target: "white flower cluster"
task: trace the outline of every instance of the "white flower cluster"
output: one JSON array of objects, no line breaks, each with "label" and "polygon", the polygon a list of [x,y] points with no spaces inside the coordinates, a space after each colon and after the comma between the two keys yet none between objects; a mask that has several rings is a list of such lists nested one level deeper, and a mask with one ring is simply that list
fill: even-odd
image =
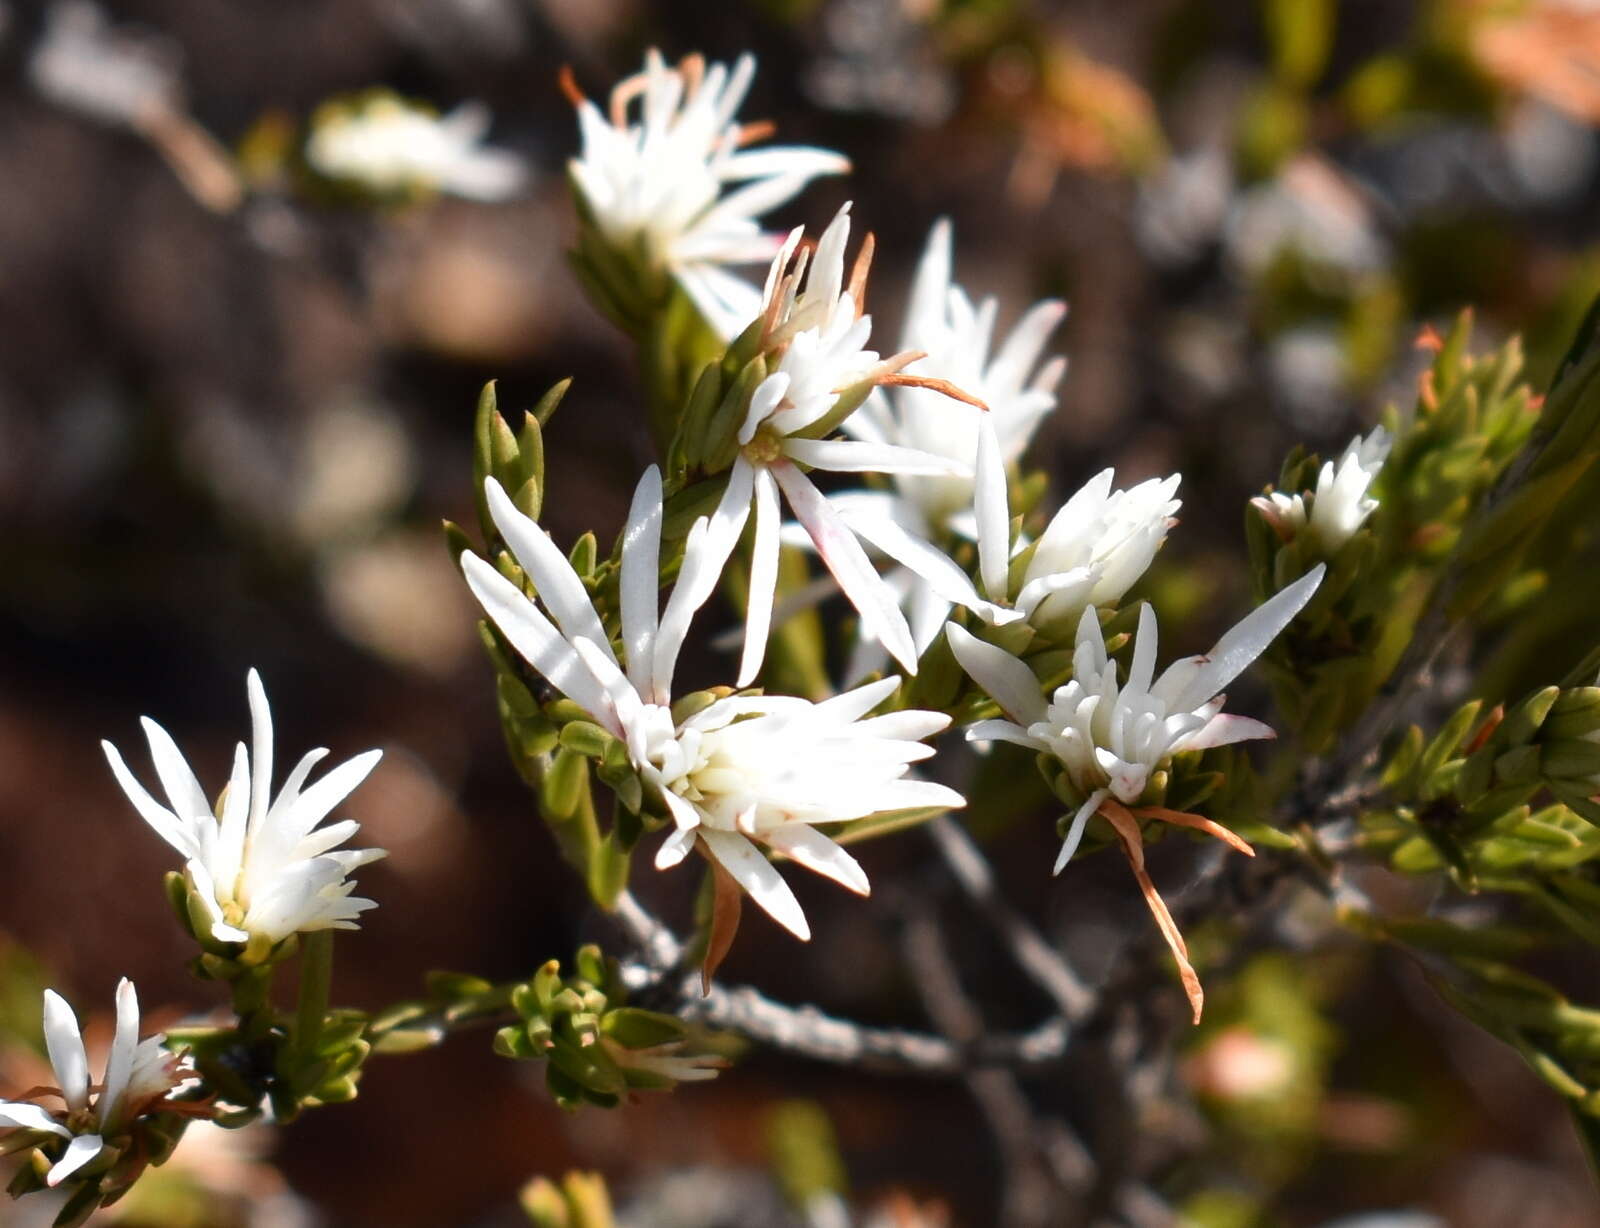
[{"label": "white flower cluster", "polygon": [[[640,482],[621,539],[616,602],[596,602],[567,557],[491,477],[486,486],[488,512],[527,583],[467,550],[460,558],[470,588],[507,641],[547,682],[625,746],[646,809],[673,823],[655,859],[665,869],[697,850],[729,873],[769,914],[802,939],[810,932],[798,903],[763,851],[776,852],[863,894],[869,886],[858,862],[818,828],[886,811],[963,806],[961,795],[909,773],[950,718],[916,709],[870,714],[890,701],[943,630],[966,672],[999,703],[1006,719],[980,722],[968,732],[979,741],[1006,739],[1058,758],[1081,803],[1059,863],[1063,865],[1101,802],[1136,803],[1175,753],[1271,735],[1260,722],[1222,714],[1222,688],[1259,655],[1316,590],[1320,568],[1254,611],[1207,656],[1182,660],[1154,679],[1155,614],[1144,607],[1130,675],[1121,683],[1101,633],[1101,611],[1122,601],[1148,568],[1175,520],[1177,475],[1116,489],[1109,469],[1088,480],[1031,539],[1014,531],[1009,473],[1055,401],[1065,361],[1043,355],[1065,306],[1041,301],[996,345],[997,302],[973,299],[953,280],[951,227],[936,223],[917,270],[900,353],[881,357],[863,304],[872,240],[848,263],[849,206],[842,207],[812,247],[797,228],[779,245],[753,219],[818,175],[846,169],[842,159],[814,150],[740,151],[748,135],[732,118],[754,70],[746,57],[731,72],[690,59],[674,69],[652,52],[642,74],[617,86],[608,123],[593,103],[578,100],[584,148],[572,176],[596,227],[623,251],[640,247],[681,281],[707,317],[766,363],[724,419],[738,423],[716,508],[692,524],[665,611],[660,608],[664,479],[653,467]],[[895,660],[900,672],[823,701],[718,689],[674,708],[673,674],[693,615],[708,601],[753,519],[738,688],[756,683],[776,616],[780,550],[785,541],[813,551],[859,616],[862,642],[849,675],[857,679]],[[1047,698],[1029,663],[966,628],[974,626],[1014,647],[1075,641],[1073,677]],[[1335,469],[1316,507],[1339,524],[1371,457],[1371,448]],[[759,298],[724,268],[768,253],[777,247]],[[880,486],[824,494],[812,471],[873,475]],[[782,526],[783,501],[799,524]],[[957,606],[968,624],[946,621]],[[603,610],[621,615],[608,631]]]},{"label": "white flower cluster", "polygon": [[1349,443],[1337,461],[1329,460],[1321,465],[1315,490],[1310,494],[1274,492],[1251,500],[1279,535],[1286,540],[1308,528],[1325,554],[1331,556],[1350,540],[1378,507],[1378,501],[1370,496],[1370,489],[1387,459],[1392,443],[1387,431],[1381,425],[1364,437],[1358,436]]},{"label": "white flower cluster", "polygon": [[47,1171],[46,1183],[53,1188],[95,1161],[117,1137],[189,1075],[178,1056],[166,1051],[161,1033],[139,1040],[139,1010],[135,988],[126,978],[117,987],[115,1034],[100,1083],[91,1083],[87,1054],[77,1018],[68,1003],[51,989],[44,992],[43,1021],[46,1046],[57,1084],[47,1094],[58,1097],[64,1107],[52,1111],[30,1100],[0,1101],[0,1126],[68,1141],[65,1150]]}]

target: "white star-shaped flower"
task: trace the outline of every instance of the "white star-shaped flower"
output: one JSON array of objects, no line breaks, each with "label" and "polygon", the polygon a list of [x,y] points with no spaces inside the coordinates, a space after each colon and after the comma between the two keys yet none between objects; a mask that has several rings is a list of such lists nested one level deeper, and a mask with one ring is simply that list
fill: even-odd
[{"label": "white star-shaped flower", "polygon": [[730,527],[702,517],[690,530],[677,580],[663,610],[658,602],[662,488],[660,472],[651,466],[638,485],[623,538],[619,583],[624,668],[578,574],[542,528],[520,512],[492,478],[485,483],[490,512],[502,536],[539,593],[536,604],[481,557],[464,551],[460,561],[469,585],[491,620],[535,670],[627,746],[634,769],[660,795],[675,824],[655,861],[659,869],[678,864],[696,844],[725,869],[766,912],[803,940],[810,929],[793,893],[756,844],[762,844],[864,895],[870,887],[854,857],[815,827],[891,810],[964,805],[960,795],[938,784],[905,778],[910,764],[933,754],[922,740],[948,726],[948,716],[914,710],[867,717],[899,684],[893,677],[819,703],[795,697],[748,695],[725,696],[678,723],[670,709],[673,673],[691,618],[714,591],[731,544],[718,538]]},{"label": "white star-shaped flower", "polygon": [[[1146,570],[1164,540],[1180,502],[1173,498],[1180,478],[1150,479],[1127,490],[1112,491],[1113,472],[1107,468],[1087,483],[1060,508],[1036,541],[1012,540],[1007,478],[1002,449],[994,426],[985,417],[977,423],[976,479],[972,491],[978,555],[978,585],[952,560],[905,525],[904,504],[890,505],[891,515],[859,510],[872,494],[841,496],[841,516],[858,534],[894,560],[913,570],[928,595],[912,606],[924,628],[929,606],[947,611],[954,604],[969,609],[985,622],[997,627],[1024,620],[1040,623],[1072,617],[1091,604],[1109,605],[1118,602]],[[1029,553],[1013,594],[1012,564],[1024,551]]]},{"label": "white star-shaped flower", "polygon": [[[780,489],[815,550],[861,618],[863,633],[881,643],[908,672],[915,672],[918,650],[894,589],[880,577],[848,522],[799,466],[836,472],[970,476],[969,463],[889,443],[816,437],[831,433],[827,420],[844,397],[849,404],[874,385],[899,382],[935,386],[952,398],[966,395],[936,378],[900,374],[915,353],[884,359],[866,347],[872,325],[860,302],[872,250],[865,244],[846,285],[843,260],[850,227],[846,203],[825,230],[813,254],[798,250],[802,231],[794,230],[770,270],[764,297],[763,340],[775,367],[755,388],[737,441],[742,445],[713,518],[717,537],[731,551],[754,502],[756,521],[740,687],[752,683],[763,661],[775,597],[780,545]],[[915,570],[926,564],[943,572],[955,566],[932,550],[900,560]]]},{"label": "white star-shaped flower", "polygon": [[366,96],[328,104],[317,113],[305,151],[308,163],[328,178],[348,181],[378,195],[431,190],[480,201],[500,201],[515,195],[528,178],[524,162],[512,153],[480,146],[490,124],[490,112],[480,104],[467,102],[445,116],[384,90]]},{"label": "white star-shaped flower", "polygon": [[754,58],[746,53],[730,69],[692,55],[673,68],[653,49],[647,53],[643,71],[618,83],[610,96],[609,119],[591,102],[577,95],[582,154],[569,163],[571,175],[600,231],[617,247],[642,245],[646,259],[675,278],[713,328],[730,339],[755,317],[760,301],[755,287],[723,266],[771,261],[782,235],[762,230],[757,216],[793,198],[812,178],[849,171],[849,160],[828,150],[788,146],[744,148],[765,134],[766,125],[741,125],[734,119],[756,71]]},{"label": "white star-shaped flower", "polygon": [[163,1048],[164,1035],[158,1034],[139,1040],[139,1009],[134,986],[125,977],[119,984],[116,997],[116,1022],[113,1042],[97,1094],[90,1080],[88,1060],[78,1021],[70,1005],[52,989],[44,992],[43,1020],[45,1039],[63,1109],[52,1112],[31,1101],[0,1101],[0,1126],[45,1133],[70,1141],[47,1175],[46,1183],[53,1188],[96,1159],[107,1144],[187,1076],[178,1057]]},{"label": "white star-shaped flower", "polygon": [[1007,719],[978,721],[966,731],[970,740],[1003,740],[1056,756],[1075,789],[1084,796],[1054,868],[1059,873],[1076,849],[1089,818],[1109,796],[1126,805],[1138,802],[1152,774],[1176,753],[1275,736],[1271,728],[1253,719],[1223,714],[1223,689],[1260,655],[1311,598],[1323,576],[1321,564],[1248,614],[1206,654],[1178,660],[1154,678],[1157,630],[1153,608],[1143,605],[1127,680],[1118,685],[1116,664],[1107,655],[1096,609],[1086,608],[1079,623],[1072,678],[1046,700],[1031,669],[1020,659],[971,635],[953,622],[946,627],[950,645],[963,668],[1000,706]]},{"label": "white star-shaped flower", "polygon": [[259,675],[251,669],[247,682],[252,721],[252,751],[237,745],[232,773],[217,814],[170,734],[149,717],[142,720],[154,764],[170,805],[161,806],[134,777],[110,741],[101,744],[119,784],[145,821],[186,859],[185,870],[210,922],[210,937],[217,941],[274,945],[294,933],[325,929],[355,929],[358,914],[377,905],[352,894],[351,872],[386,855],[384,849],[336,850],[359,829],[353,819],[318,827],[330,812],[361,784],[382,756],[374,749],[347,761],[306,788],[309,772],[329,752],[325,749],[310,750],[291,771],[275,798],[271,794],[273,735],[270,709]]}]

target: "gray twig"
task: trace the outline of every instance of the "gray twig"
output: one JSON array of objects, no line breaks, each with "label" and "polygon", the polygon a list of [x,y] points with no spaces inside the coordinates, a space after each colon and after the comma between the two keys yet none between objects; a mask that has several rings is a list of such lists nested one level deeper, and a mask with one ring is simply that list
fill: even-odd
[{"label": "gray twig", "polygon": [[1068,1022],[1077,1022],[1088,1016],[1096,1005],[1097,995],[1077,974],[1062,955],[1019,913],[1002,898],[997,889],[992,868],[965,830],[947,815],[939,815],[925,827],[963,892],[1005,943],[1015,962],[1051,998]]}]

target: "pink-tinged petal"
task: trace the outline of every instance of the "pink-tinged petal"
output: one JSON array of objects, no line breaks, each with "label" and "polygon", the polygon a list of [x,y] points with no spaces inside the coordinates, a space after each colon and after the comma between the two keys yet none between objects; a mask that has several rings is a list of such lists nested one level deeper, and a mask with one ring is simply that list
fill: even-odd
[{"label": "pink-tinged petal", "polygon": [[41,1107],[28,1102],[14,1102],[0,1101],[0,1127],[10,1127],[51,1133],[63,1138],[72,1138],[71,1132]]},{"label": "pink-tinged petal", "polygon": [[101,1136],[89,1134],[73,1138],[62,1157],[49,1171],[46,1177],[46,1184],[53,1189],[96,1158],[103,1151],[104,1144]]},{"label": "pink-tinged petal", "polygon": [[102,1128],[110,1128],[131,1075],[138,1038],[140,1015],[135,989],[131,981],[124,977],[119,983],[116,995],[116,1021],[112,1047],[108,1058],[101,1092],[96,1105],[97,1117]]},{"label": "pink-tinged petal", "polygon": [[1071,859],[1080,845],[1087,823],[1107,795],[1107,791],[1102,789],[1093,792],[1080,807],[1075,814],[1053,868],[1052,875],[1059,875]]},{"label": "pink-tinged petal", "polygon": [[1153,690],[1175,710],[1196,708],[1223,690],[1264,651],[1313,596],[1325,572],[1325,565],[1319,563],[1315,568],[1252,611],[1224,636],[1199,662],[1199,668],[1192,673],[1176,695],[1164,694],[1165,675]]},{"label": "pink-tinged petal", "polygon": [[71,1111],[81,1111],[87,1107],[90,1081],[86,1054],[77,1019],[69,1004],[55,991],[46,989],[44,993],[43,1026],[47,1052],[65,1102]]},{"label": "pink-tinged petal", "polygon": [[781,522],[778,489],[770,472],[764,468],[756,470],[754,477],[755,522],[747,605],[745,636],[737,683],[740,688],[749,686],[754,682],[764,659],[776,598],[780,550],[779,534]]},{"label": "pink-tinged petal", "polygon": [[692,849],[698,837],[697,827],[677,827],[669,833],[658,850],[654,863],[657,870],[665,870],[677,866]]},{"label": "pink-tinged petal", "polygon": [[749,444],[762,423],[779,408],[789,390],[792,378],[788,372],[779,371],[766,376],[757,386],[753,393],[738,435],[738,440],[741,445]]},{"label": "pink-tinged petal", "polygon": [[1000,706],[1010,718],[1025,727],[1044,719],[1048,709],[1038,679],[1024,662],[1004,650],[980,640],[955,623],[946,623],[946,635],[952,651],[963,668]]},{"label": "pink-tinged petal", "polygon": [[1251,718],[1234,715],[1223,714],[1213,716],[1203,728],[1183,738],[1173,747],[1174,751],[1212,748],[1248,740],[1265,739],[1275,739],[1276,733],[1270,726]]},{"label": "pink-tinged petal", "polygon": [[824,834],[803,823],[796,823],[769,830],[763,837],[768,845],[802,866],[835,881],[849,890],[863,896],[870,895],[870,884],[864,870],[846,850]]},{"label": "pink-tinged petal", "polygon": [[271,793],[271,779],[273,763],[273,731],[270,707],[258,672],[252,668],[247,675],[247,690],[252,723],[251,771],[247,831],[256,832],[265,816]]},{"label": "pink-tinged petal", "polygon": [[198,845],[188,826],[175,815],[155,801],[131,773],[115,746],[106,740],[102,740],[101,746],[118,784],[143,819],[167,843],[185,857],[194,856],[198,851]]},{"label": "pink-tinged petal", "polygon": [[622,632],[627,662],[627,676],[640,693],[650,689],[655,637],[659,624],[660,540],[663,513],[663,489],[660,469],[653,464],[646,471],[636,488],[623,536],[619,582]]},{"label": "pink-tinged petal", "polygon": [[1007,573],[1010,559],[1010,514],[1005,470],[993,424],[987,415],[982,415],[979,427],[974,493],[980,576],[986,595],[991,601],[1005,602],[1009,597]]},{"label": "pink-tinged petal", "polygon": [[485,488],[491,516],[509,547],[532,581],[541,600],[565,636],[587,638],[611,654],[609,641],[581,579],[565,556],[542,528],[518,509],[494,478],[486,478]]},{"label": "pink-tinged petal", "polygon": [[861,617],[863,630],[879,640],[910,674],[916,671],[916,647],[893,590],[881,579],[851,531],[809,479],[788,462],[779,462],[770,468],[800,522],[806,527],[819,555]]},{"label": "pink-tinged petal", "polygon": [[[609,711],[603,688],[583,664],[567,640],[521,591],[482,558],[465,551],[459,560],[468,584],[483,610],[519,653],[549,683],[597,719],[604,720]],[[620,727],[609,730],[617,736],[624,736]]]},{"label": "pink-tinged petal", "polygon": [[759,906],[772,918],[802,941],[809,941],[810,930],[798,901],[779,873],[749,840],[741,834],[703,827],[698,831],[709,851]]}]

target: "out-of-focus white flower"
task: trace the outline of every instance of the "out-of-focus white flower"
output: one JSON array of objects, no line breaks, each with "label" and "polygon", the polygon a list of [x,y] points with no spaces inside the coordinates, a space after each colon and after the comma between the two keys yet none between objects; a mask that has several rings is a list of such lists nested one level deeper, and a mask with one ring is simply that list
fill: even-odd
[{"label": "out-of-focus white flower", "polygon": [[722,866],[765,911],[803,940],[810,930],[791,889],[756,846],[757,841],[863,895],[869,890],[864,871],[845,850],[814,827],[890,810],[965,804],[960,795],[940,785],[904,778],[909,764],[933,754],[922,740],[949,724],[943,713],[904,711],[863,719],[898,686],[893,678],[817,703],[794,697],[739,695],[722,697],[678,723],[669,708],[676,661],[693,615],[714,591],[731,545],[717,538],[730,528],[702,517],[690,531],[676,584],[663,611],[658,606],[660,529],[663,515],[661,476],[652,466],[637,488],[624,534],[619,581],[624,668],[576,572],[541,527],[519,511],[492,478],[485,485],[494,524],[537,589],[544,611],[484,560],[466,551],[460,560],[469,585],[488,615],[529,664],[627,747],[635,771],[659,793],[676,826],[657,855],[658,869],[677,864],[696,846]]},{"label": "out-of-focus white flower", "polygon": [[436,191],[481,201],[500,201],[515,195],[526,181],[527,169],[521,158],[507,151],[484,148],[480,144],[490,125],[490,112],[479,103],[464,103],[446,116],[384,90],[323,105],[315,117],[305,151],[309,164],[329,178],[350,182],[378,195]]},{"label": "out-of-focus white flower", "polygon": [[[899,475],[970,475],[970,463],[888,442],[814,437],[830,433],[825,422],[842,399],[848,404],[882,382],[904,382],[936,387],[951,397],[966,395],[939,378],[900,374],[912,355],[903,354],[884,360],[867,346],[872,322],[860,306],[871,248],[865,244],[846,285],[843,259],[849,231],[848,203],[825,229],[812,258],[798,250],[802,230],[792,232],[770,270],[764,297],[763,340],[772,370],[755,388],[737,441],[742,445],[713,518],[714,536],[731,551],[754,503],[756,522],[740,687],[753,682],[764,657],[775,597],[780,545],[780,489],[814,548],[860,616],[864,634],[880,642],[909,671],[914,672],[919,653],[895,592],[879,575],[855,536],[869,537],[825,498],[798,464],[839,472],[876,472]],[[899,560],[917,570],[926,564],[947,571],[955,566],[930,548]]]},{"label": "out-of-focus white flower", "polygon": [[[647,53],[643,71],[619,83],[611,93],[609,121],[594,104],[575,93],[582,143],[581,155],[569,163],[571,175],[601,232],[618,247],[642,246],[646,259],[676,279],[710,324],[728,339],[753,320],[761,304],[754,287],[722,266],[767,262],[779,248],[782,236],[762,230],[757,216],[793,198],[812,178],[849,171],[849,160],[832,151],[803,147],[743,148],[765,135],[767,125],[741,125],[734,119],[755,74],[755,59],[746,53],[730,69],[693,55],[671,68],[654,48]],[[729,184],[743,185],[724,196]]]},{"label": "out-of-focus white flower", "polygon": [[1177,660],[1155,679],[1156,619],[1150,605],[1142,607],[1128,679],[1118,685],[1116,664],[1107,655],[1096,609],[1086,608],[1079,624],[1072,679],[1046,700],[1032,671],[1023,661],[952,624],[946,629],[952,649],[964,669],[999,704],[1007,719],[979,721],[968,729],[969,740],[1004,740],[1056,756],[1075,790],[1085,797],[1070,827],[1054,869],[1058,874],[1076,850],[1088,820],[1108,797],[1132,805],[1142,796],[1152,774],[1176,753],[1275,736],[1269,727],[1253,719],[1224,714],[1222,690],[1261,654],[1313,595],[1325,571],[1321,565],[1249,613],[1206,654]]},{"label": "out-of-focus white flower", "polygon": [[273,736],[270,708],[259,675],[251,669],[247,682],[252,721],[252,749],[237,745],[232,773],[218,811],[214,813],[198,780],[170,735],[149,717],[141,720],[170,809],[159,804],[134,777],[116,748],[107,740],[101,744],[119,784],[145,821],[184,858],[195,896],[208,914],[211,938],[220,942],[253,943],[264,951],[294,933],[325,929],[354,929],[360,912],[376,906],[372,900],[352,896],[351,872],[386,855],[384,849],[335,850],[358,831],[358,823],[349,819],[318,828],[323,819],[362,782],[381,758],[381,750],[370,750],[333,769],[307,789],[309,772],[328,752],[320,747],[305,754],[272,798]]},{"label": "out-of-focus white flower", "polygon": [[1309,525],[1325,553],[1332,556],[1357,532],[1380,504],[1368,492],[1388,456],[1393,441],[1381,425],[1364,437],[1356,436],[1336,461],[1330,459],[1322,464],[1308,514],[1304,494],[1272,492],[1251,501],[1285,541]]},{"label": "out-of-focus white flower", "polygon": [[1348,278],[1380,270],[1388,264],[1389,252],[1375,225],[1372,208],[1358,186],[1332,163],[1316,155],[1305,154],[1292,159],[1275,179],[1250,189],[1235,202],[1226,226],[1225,239],[1228,254],[1247,276],[1259,277],[1282,251],[1293,251],[1325,272]]},{"label": "out-of-focus white flower", "polygon": [[125,978],[120,981],[116,997],[116,1022],[113,1042],[97,1095],[93,1095],[88,1060],[78,1020],[69,1004],[51,989],[44,992],[43,1021],[46,1046],[64,1109],[51,1112],[31,1101],[0,1101],[0,1126],[45,1133],[70,1141],[47,1175],[46,1183],[53,1188],[96,1159],[107,1145],[186,1076],[179,1058],[163,1048],[164,1036],[159,1034],[139,1040],[139,1009],[134,986]]}]

